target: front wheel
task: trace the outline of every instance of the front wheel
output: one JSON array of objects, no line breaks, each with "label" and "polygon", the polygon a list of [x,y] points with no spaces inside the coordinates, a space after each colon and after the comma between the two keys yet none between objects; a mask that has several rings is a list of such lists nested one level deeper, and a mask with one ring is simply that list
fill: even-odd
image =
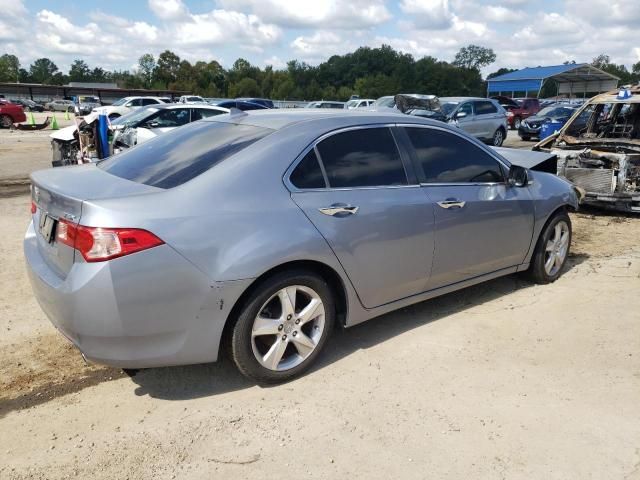
[{"label": "front wheel", "polygon": [[505,133],[502,128],[498,128],[500,129],[497,129],[492,138],[492,145],[498,147],[502,146],[502,145],[504,141]]},{"label": "front wheel", "polygon": [[520,135],[521,140],[526,141],[528,141],[532,138],[528,135]]},{"label": "front wheel", "polygon": [[286,381],[298,376],[308,369],[321,351],[334,326],[335,312],[333,293],[327,283],[318,275],[303,271],[290,271],[273,276],[262,282],[249,297],[242,308],[231,333],[230,344],[230,354],[238,369],[246,376],[260,383],[277,383]]},{"label": "front wheel", "polygon": [[567,213],[563,211],[556,214],[546,225],[539,238],[531,263],[529,271],[529,276],[534,283],[545,284],[553,282],[560,276],[569,252],[572,234],[572,230],[571,221]]}]

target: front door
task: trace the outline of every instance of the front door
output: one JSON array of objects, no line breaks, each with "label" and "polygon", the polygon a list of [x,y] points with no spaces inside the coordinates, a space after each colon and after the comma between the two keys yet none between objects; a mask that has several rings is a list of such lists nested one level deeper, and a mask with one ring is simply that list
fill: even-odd
[{"label": "front door", "polygon": [[407,128],[405,130],[414,149],[417,173],[424,193],[434,205],[435,227],[435,252],[429,288],[436,288],[521,264],[524,260],[532,239],[534,223],[533,201],[527,187],[520,188],[508,186],[505,180],[506,169],[487,151],[461,135],[435,128]]},{"label": "front door", "polygon": [[386,127],[349,130],[337,133],[323,140],[309,152],[291,174],[290,181],[296,189],[292,194],[292,198],[324,237],[344,268],[364,306],[371,308],[425,291],[432,263],[434,243],[434,219],[433,206],[417,184],[410,185],[391,130]]}]

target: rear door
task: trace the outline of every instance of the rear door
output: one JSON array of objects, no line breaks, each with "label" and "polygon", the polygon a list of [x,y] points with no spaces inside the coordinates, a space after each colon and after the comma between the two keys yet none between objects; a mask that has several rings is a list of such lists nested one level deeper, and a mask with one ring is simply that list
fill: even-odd
[{"label": "rear door", "polygon": [[424,193],[434,205],[435,225],[435,251],[430,284],[431,289],[451,284],[520,264],[524,261],[533,235],[534,215],[533,202],[528,188],[509,187],[505,180],[506,169],[489,151],[458,134],[435,127],[408,127],[404,129],[413,148],[411,152],[415,161],[416,172]]},{"label": "rear door", "polygon": [[433,206],[417,184],[412,173],[408,176],[390,126],[349,129],[329,135],[308,151],[289,176],[289,186],[292,190],[292,198],[324,237],[344,268],[365,307],[371,308],[422,292],[426,287],[431,268],[433,251]]},{"label": "rear door", "polygon": [[495,132],[500,126],[501,122],[504,117],[498,110],[498,109],[493,102],[482,100],[484,101],[474,101],[475,118],[477,129],[477,136],[483,138],[492,138]]}]

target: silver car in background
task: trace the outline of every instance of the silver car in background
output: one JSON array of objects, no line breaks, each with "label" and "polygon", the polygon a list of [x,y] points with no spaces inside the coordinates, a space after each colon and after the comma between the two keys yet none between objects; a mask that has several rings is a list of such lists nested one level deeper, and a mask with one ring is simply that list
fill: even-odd
[{"label": "silver car in background", "polygon": [[558,279],[567,257],[571,238],[571,223],[566,211],[577,208],[576,194],[569,183],[552,174],[526,168],[547,160],[549,154],[491,149],[455,127],[407,115],[325,109],[305,110],[268,110],[211,117],[177,129],[99,163],[39,171],[32,174],[32,218],[23,244],[34,295],[55,326],[82,351],[88,360],[126,368],[154,367],[215,361],[223,344],[242,373],[261,383],[286,381],[304,372],[318,356],[336,323],[348,327],[391,311],[503,275],[526,271],[535,282],[548,283]]},{"label": "silver car in background", "polygon": [[471,97],[440,97],[441,108],[444,114],[449,118],[449,122],[455,125],[471,135],[495,146],[500,147],[505,139],[508,131],[506,112],[502,106],[496,101],[492,99]]}]

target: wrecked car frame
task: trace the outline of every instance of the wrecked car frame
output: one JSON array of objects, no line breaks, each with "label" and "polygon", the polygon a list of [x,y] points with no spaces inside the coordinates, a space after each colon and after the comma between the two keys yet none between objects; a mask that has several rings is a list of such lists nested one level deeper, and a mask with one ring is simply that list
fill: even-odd
[{"label": "wrecked car frame", "polygon": [[557,156],[557,174],[567,179],[584,191],[582,203],[629,212],[640,212],[640,86],[634,87],[595,96],[576,112],[560,131],[535,145],[534,150],[547,151]]}]

